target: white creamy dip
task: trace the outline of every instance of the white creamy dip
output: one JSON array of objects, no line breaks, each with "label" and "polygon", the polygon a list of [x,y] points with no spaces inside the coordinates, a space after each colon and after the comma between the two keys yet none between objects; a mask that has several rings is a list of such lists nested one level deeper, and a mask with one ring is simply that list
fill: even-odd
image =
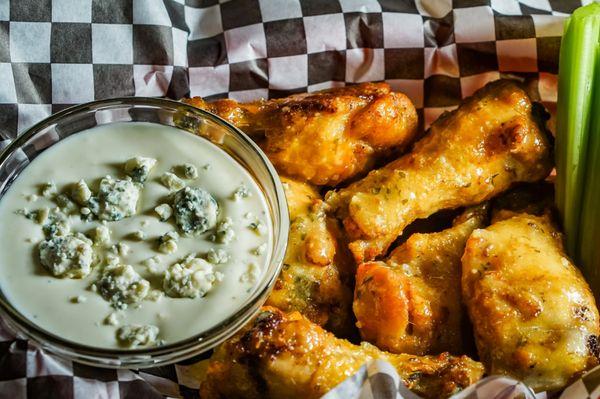
[{"label": "white creamy dip", "polygon": [[[248,297],[266,267],[272,243],[272,225],[264,195],[248,172],[228,154],[207,140],[177,129],[154,124],[135,122],[101,126],[70,136],[42,153],[27,166],[0,200],[0,286],[7,299],[29,319],[51,333],[82,344],[107,348],[143,347],[176,342],[207,330],[234,313]],[[64,226],[50,225],[61,192],[76,203],[66,221],[71,230],[62,231]],[[177,208],[174,198],[179,198],[181,207]]]}]

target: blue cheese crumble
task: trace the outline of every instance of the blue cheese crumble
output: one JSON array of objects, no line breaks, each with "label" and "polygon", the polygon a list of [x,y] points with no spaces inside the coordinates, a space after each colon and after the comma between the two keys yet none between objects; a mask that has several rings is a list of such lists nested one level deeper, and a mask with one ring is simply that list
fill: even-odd
[{"label": "blue cheese crumble", "polygon": [[130,247],[127,244],[119,242],[111,247],[110,250],[111,253],[118,257],[122,257],[127,256],[130,251]]},{"label": "blue cheese crumble", "polygon": [[112,312],[104,318],[103,323],[103,324],[107,325],[116,326],[119,324],[118,316],[119,316],[116,312]]},{"label": "blue cheese crumble", "polygon": [[176,223],[183,233],[190,235],[202,234],[216,225],[218,205],[215,199],[206,191],[200,188],[194,188],[186,187],[176,192],[173,198],[173,204]]},{"label": "blue cheese crumble", "polygon": [[65,194],[59,194],[54,197],[55,202],[62,211],[68,214],[74,213],[78,208],[76,204]]},{"label": "blue cheese crumble", "polygon": [[136,214],[137,205],[140,195],[140,185],[130,180],[123,180],[115,179],[110,176],[107,176],[101,180],[97,200],[97,206],[89,208],[97,215],[99,219],[109,221],[117,221]]},{"label": "blue cheese crumble", "polygon": [[93,241],[96,246],[105,247],[109,245],[111,241],[110,232],[108,226],[100,225],[93,230],[92,235]]},{"label": "blue cheese crumble", "polygon": [[82,278],[86,276],[91,272],[94,259],[94,254],[92,248],[92,242],[84,236],[80,234],[74,235],[69,234],[65,236],[55,236],[41,242],[38,246],[39,258],[42,265],[55,277],[78,278]]},{"label": "blue cheese crumble", "polygon": [[154,210],[159,217],[160,221],[164,222],[171,218],[173,211],[172,207],[168,204],[160,204],[154,208]]},{"label": "blue cheese crumble", "polygon": [[128,237],[133,240],[138,241],[142,241],[144,240],[146,236],[144,231],[142,230],[137,230],[133,232],[128,236]]},{"label": "blue cheese crumble", "polygon": [[105,267],[100,277],[95,284],[97,290],[104,299],[110,302],[113,307],[117,309],[126,309],[128,305],[137,304],[146,298],[150,290],[150,283],[138,274],[131,265],[117,264]]},{"label": "blue cheese crumble", "polygon": [[160,246],[158,247],[159,251],[166,254],[170,254],[176,252],[178,248],[177,243],[179,239],[179,234],[174,231],[170,231],[161,236],[158,241]]},{"label": "blue cheese crumble", "polygon": [[54,182],[47,182],[41,186],[40,192],[43,197],[46,198],[51,198],[57,194],[57,188]]},{"label": "blue cheese crumble", "polygon": [[189,180],[196,179],[198,176],[198,171],[195,165],[194,165],[190,163],[184,163],[184,164],[177,166],[180,171],[180,175],[184,178]]},{"label": "blue cheese crumble", "polygon": [[89,187],[85,181],[82,178],[80,181],[74,184],[71,190],[71,197],[73,201],[80,205],[85,206],[88,202],[92,195],[92,193]]},{"label": "blue cheese crumble", "polygon": [[232,195],[232,200],[237,201],[241,199],[247,198],[251,196],[251,192],[249,190],[245,185],[241,185],[234,191]]},{"label": "blue cheese crumble", "polygon": [[127,175],[131,177],[134,182],[143,183],[146,181],[151,171],[157,163],[157,159],[146,157],[137,156],[126,161],[124,165],[124,170]]},{"label": "blue cheese crumble", "polygon": [[209,263],[202,259],[189,256],[181,263],[177,263],[170,266],[165,273],[163,281],[163,288],[166,294],[171,297],[180,297],[193,298],[205,296],[212,288],[216,282],[221,281],[223,277],[222,273],[214,271],[212,264]]},{"label": "blue cheese crumble", "polygon": [[262,235],[266,232],[266,228],[264,224],[261,221],[257,220],[248,225],[248,227],[249,229],[254,231],[257,235]]},{"label": "blue cheese crumble", "polygon": [[159,328],[153,325],[126,325],[119,328],[116,333],[117,339],[121,345],[130,348],[134,348],[138,346],[146,346],[155,343],[159,333]]},{"label": "blue cheese crumble", "polygon": [[185,186],[185,182],[173,173],[169,172],[165,172],[160,178],[161,183],[167,188],[171,191],[177,191],[183,189]]},{"label": "blue cheese crumble", "polygon": [[253,284],[257,281],[260,276],[261,272],[260,268],[257,264],[252,262],[248,264],[246,271],[241,275],[239,281],[243,283],[249,284]]},{"label": "blue cheese crumble", "polygon": [[218,223],[216,230],[213,236],[211,237],[213,241],[223,244],[227,244],[231,242],[235,237],[235,232],[233,229],[233,222],[231,218],[227,217]]},{"label": "blue cheese crumble", "polygon": [[45,223],[48,218],[49,214],[49,208],[41,208],[37,210],[32,211],[28,211],[28,210],[23,208],[16,211],[16,213],[25,217],[30,220],[42,225]]},{"label": "blue cheese crumble", "polygon": [[226,251],[222,249],[218,249],[210,248],[206,255],[206,257],[207,261],[213,264],[221,264],[225,263],[229,261],[229,255]]},{"label": "blue cheese crumble", "polygon": [[73,296],[69,298],[69,301],[74,304],[84,303],[88,300],[87,299],[86,297],[82,295],[77,295],[79,296]]},{"label": "blue cheese crumble", "polygon": [[265,243],[262,244],[252,250],[252,254],[258,256],[262,255],[266,250],[267,248],[267,244]]},{"label": "blue cheese crumble", "polygon": [[162,265],[161,264],[161,260],[159,256],[155,255],[155,256],[149,258],[142,261],[142,265],[146,266],[147,271],[153,275],[162,275],[163,271]]},{"label": "blue cheese crumble", "polygon": [[43,225],[42,229],[47,239],[48,238],[52,238],[58,236],[65,236],[71,233],[71,227],[65,215],[58,208],[54,208],[50,213],[47,219],[49,221]]}]

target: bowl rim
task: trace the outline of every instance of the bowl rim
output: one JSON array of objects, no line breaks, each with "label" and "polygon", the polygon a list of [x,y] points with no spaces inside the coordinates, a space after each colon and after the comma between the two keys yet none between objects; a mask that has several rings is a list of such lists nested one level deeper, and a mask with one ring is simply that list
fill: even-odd
[{"label": "bowl rim", "polygon": [[[166,108],[175,112],[181,111],[200,119],[207,119],[236,135],[238,139],[260,159],[270,178],[268,182],[260,182],[259,186],[272,183],[275,196],[274,204],[270,204],[272,224],[276,217],[279,221],[279,230],[273,232],[274,245],[267,268],[276,263],[271,275],[265,274],[257,284],[254,291],[240,306],[237,311],[224,319],[216,325],[188,338],[156,347],[127,349],[96,347],[65,339],[37,325],[20,313],[6,300],[0,295],[0,313],[9,324],[17,324],[16,330],[53,352],[79,362],[101,367],[118,368],[136,368],[153,367],[177,362],[210,350],[239,331],[262,306],[271,290],[281,270],[286,249],[289,231],[289,213],[283,185],[273,165],[257,144],[239,129],[225,120],[209,112],[179,101],[169,99],[146,97],[119,97],[89,102],[72,106],[52,115],[33,125],[9,143],[0,153],[0,166],[4,164],[10,155],[21,147],[30,139],[40,132],[64,118],[78,114],[122,107],[148,106],[159,108]],[[192,131],[181,127],[154,121],[148,121],[151,123],[180,129],[207,139],[231,156],[231,154],[213,141]],[[133,358],[131,362],[121,365],[122,357]],[[257,182],[256,176],[236,159],[245,170],[250,173]],[[71,134],[76,134],[91,127],[83,127]],[[107,125],[121,122],[108,122],[95,125]],[[45,149],[60,142],[61,138]],[[104,359],[108,364],[97,362]],[[168,355],[169,359],[159,358]],[[123,123],[140,121],[132,120]],[[111,364],[116,361],[120,364]]]}]

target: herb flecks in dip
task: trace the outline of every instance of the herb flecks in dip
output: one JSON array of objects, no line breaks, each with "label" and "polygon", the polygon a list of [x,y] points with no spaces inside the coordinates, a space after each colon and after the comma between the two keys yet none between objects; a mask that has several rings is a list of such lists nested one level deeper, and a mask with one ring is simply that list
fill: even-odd
[{"label": "herb flecks in dip", "polygon": [[248,297],[268,261],[267,248],[272,242],[271,225],[264,196],[250,175],[230,156],[206,140],[174,128],[142,123],[129,123],[97,127],[65,139],[38,156],[19,176],[0,200],[0,286],[9,301],[28,318],[50,332],[79,343],[106,348],[135,348],[175,342],[205,331],[234,313]]}]

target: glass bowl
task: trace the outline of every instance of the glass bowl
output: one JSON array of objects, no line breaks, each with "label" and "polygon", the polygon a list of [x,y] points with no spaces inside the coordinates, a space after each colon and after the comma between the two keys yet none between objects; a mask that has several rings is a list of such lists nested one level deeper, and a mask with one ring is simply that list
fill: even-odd
[{"label": "glass bowl", "polygon": [[250,320],[267,298],[280,271],[286,248],[289,225],[287,205],[282,185],[276,171],[265,155],[253,141],[234,126],[207,112],[179,102],[161,99],[135,97],[102,100],[68,108],[38,123],[16,139],[0,153],[0,199],[29,162],[46,149],[67,137],[93,127],[118,122],[149,122],[178,128],[206,138],[225,151],[249,172],[263,192],[270,211],[273,233],[273,244],[269,253],[267,267],[248,299],[232,314],[215,326],[188,339],[158,347],[139,349],[108,349],[84,345],[66,340],[38,326],[26,318],[7,300],[0,287],[0,314],[10,328],[32,340],[49,352],[74,361],[98,367],[119,368],[144,368],[173,363],[205,353],[231,336]]}]

